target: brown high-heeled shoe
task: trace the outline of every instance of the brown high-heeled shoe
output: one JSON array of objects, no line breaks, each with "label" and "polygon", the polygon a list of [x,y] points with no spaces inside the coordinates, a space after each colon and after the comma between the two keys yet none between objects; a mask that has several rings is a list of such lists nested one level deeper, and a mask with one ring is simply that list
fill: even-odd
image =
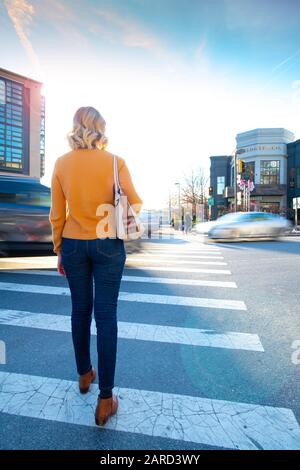
[{"label": "brown high-heeled shoe", "polygon": [[96,425],[101,426],[105,425],[110,417],[116,414],[116,413],[118,409],[118,400],[117,396],[113,395],[112,397],[108,398],[102,398],[98,397],[97,408],[96,406],[95,415],[95,421]]},{"label": "brown high-heeled shoe", "polygon": [[88,392],[91,384],[96,378],[96,371],[93,367],[90,371],[85,374],[79,376],[79,387],[80,393],[84,394]]}]

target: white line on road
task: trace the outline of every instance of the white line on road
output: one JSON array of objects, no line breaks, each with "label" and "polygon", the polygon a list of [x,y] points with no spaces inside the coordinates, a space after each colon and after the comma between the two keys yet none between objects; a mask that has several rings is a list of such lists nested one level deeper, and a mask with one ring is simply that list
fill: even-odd
[{"label": "white line on road", "polygon": [[169,247],[161,247],[155,248],[151,247],[147,247],[143,245],[141,249],[146,251],[144,252],[160,253],[161,251],[161,253],[165,252],[166,253],[191,254],[220,253],[220,249],[218,248],[195,248],[196,247],[183,248],[181,247],[179,248],[175,246]]},{"label": "white line on road", "polygon": [[[123,276],[122,279],[123,282],[155,283],[160,284],[185,285],[192,286],[217,287],[224,288],[237,288],[236,282],[224,281],[203,280],[197,279],[163,278],[148,276],[149,277],[139,276]],[[43,270],[32,270],[6,270],[5,272],[9,274],[26,274],[37,275],[58,276],[62,277],[57,271]]]},{"label": "white line on road", "polygon": [[[212,261],[205,261],[177,260],[173,260],[167,259],[163,261],[164,264],[174,264],[181,265],[179,264],[190,265],[190,264],[197,265],[209,265],[222,266],[226,266],[227,264],[226,262]],[[148,263],[149,259],[140,258],[134,257],[129,257],[131,258],[127,258],[127,262],[126,265],[129,265],[128,262],[131,264],[134,263]],[[151,263],[160,263],[161,265],[162,261],[162,260],[160,258],[156,259],[152,257],[151,258]]]},{"label": "white line on road", "polygon": [[[198,307],[238,310],[247,310],[245,303],[243,301],[235,300],[221,299],[181,296],[149,294],[125,292],[119,292],[119,300],[123,301],[149,303],[157,304],[181,306]],[[64,295],[69,296],[70,294],[69,288],[53,286],[29,284],[8,283],[0,282],[0,290],[14,291],[17,292],[32,293],[56,295]]]},{"label": "white line on road", "polygon": [[187,297],[168,295],[146,294],[126,292],[120,292],[120,300],[136,302],[155,303],[167,305],[171,305],[212,308],[222,309],[243,310],[247,310],[245,303],[243,301],[222,299],[207,298],[191,297]]},{"label": "white line on road", "polygon": [[[115,392],[119,398],[119,409],[117,415],[111,418],[105,428],[111,430],[172,439],[224,448],[247,450],[267,449],[272,450],[298,450],[300,446],[300,428],[292,410],[256,404],[252,404],[151,391],[116,387]],[[53,378],[5,372],[0,372],[0,411],[9,414],[77,425],[94,426],[94,413],[97,396],[99,392],[97,385],[93,384],[88,395],[79,395],[77,382]]]},{"label": "white line on road", "polygon": [[159,259],[169,258],[173,258],[188,259],[186,260],[193,259],[224,259],[224,257],[222,256],[201,255],[185,254],[179,254],[151,253],[141,252],[143,253],[134,253],[132,254],[127,256],[127,259],[135,259],[135,256],[140,258],[141,257],[149,258],[149,257],[153,258],[153,256],[158,257],[159,257]]},{"label": "white line on road", "polygon": [[[141,265],[126,264],[124,269],[133,269],[145,271],[147,270],[158,271],[174,272],[183,273],[192,273],[199,274],[197,273],[216,274],[224,274],[229,275],[231,274],[230,270],[217,269],[195,268],[190,268],[166,266],[160,266],[162,267],[154,266],[147,266],[140,264]],[[13,269],[9,266],[9,262],[7,267],[4,263],[4,265],[0,267],[0,272],[5,272]],[[53,268],[54,270],[56,267],[56,263],[53,262],[52,265],[45,266],[47,268],[49,269]],[[36,266],[32,262],[32,268],[39,268]],[[40,266],[39,266],[43,270],[44,266]]]},{"label": "white line on road", "polygon": [[133,269],[147,271],[161,271],[168,272],[189,273],[195,273],[218,274],[222,274],[231,275],[231,270],[215,269],[194,268],[172,267],[167,267],[163,266],[159,267],[155,266],[126,266],[125,269],[131,270]]},{"label": "white line on road", "polygon": [[[118,337],[124,339],[158,342],[196,346],[255,351],[263,352],[264,349],[257,334],[253,334],[236,332],[228,332],[222,333],[212,330],[199,329],[138,323],[122,322],[118,322]],[[12,310],[0,309],[0,323],[5,325],[40,329],[54,331],[67,332],[71,331],[71,316],[49,314],[16,310]],[[96,336],[96,329],[94,320],[92,320],[91,333]]]}]

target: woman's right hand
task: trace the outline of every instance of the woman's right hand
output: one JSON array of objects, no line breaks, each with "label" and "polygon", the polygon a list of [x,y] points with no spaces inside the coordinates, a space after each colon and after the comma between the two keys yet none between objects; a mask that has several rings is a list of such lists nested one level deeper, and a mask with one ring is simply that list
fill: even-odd
[{"label": "woman's right hand", "polygon": [[58,253],[57,256],[58,256],[57,265],[57,270],[60,275],[61,273],[61,275],[66,277],[66,272],[65,274],[64,268],[62,262],[62,258],[61,253]]}]

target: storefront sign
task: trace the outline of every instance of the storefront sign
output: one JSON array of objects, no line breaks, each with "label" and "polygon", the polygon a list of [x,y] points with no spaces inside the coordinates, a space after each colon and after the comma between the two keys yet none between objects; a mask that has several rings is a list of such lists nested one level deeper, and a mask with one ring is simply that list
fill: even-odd
[{"label": "storefront sign", "polygon": [[293,198],[293,209],[297,209],[300,208],[300,197],[296,197],[298,198]]}]

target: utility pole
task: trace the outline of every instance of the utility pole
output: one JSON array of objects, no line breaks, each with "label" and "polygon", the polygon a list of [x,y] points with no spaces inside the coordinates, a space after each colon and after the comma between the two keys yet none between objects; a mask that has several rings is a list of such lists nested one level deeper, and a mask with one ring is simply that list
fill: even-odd
[{"label": "utility pole", "polygon": [[171,192],[169,188],[169,225],[171,225],[172,221],[172,214],[171,199]]},{"label": "utility pole", "polygon": [[234,153],[234,179],[233,183],[234,191],[234,212],[237,212],[237,155],[241,155],[241,154],[245,153],[245,149],[236,149]]},{"label": "utility pole", "polygon": [[182,228],[182,222],[181,199],[181,195],[180,182],[176,182],[175,185],[178,186],[178,217],[179,221],[178,226],[178,228],[179,230],[181,226]]}]

